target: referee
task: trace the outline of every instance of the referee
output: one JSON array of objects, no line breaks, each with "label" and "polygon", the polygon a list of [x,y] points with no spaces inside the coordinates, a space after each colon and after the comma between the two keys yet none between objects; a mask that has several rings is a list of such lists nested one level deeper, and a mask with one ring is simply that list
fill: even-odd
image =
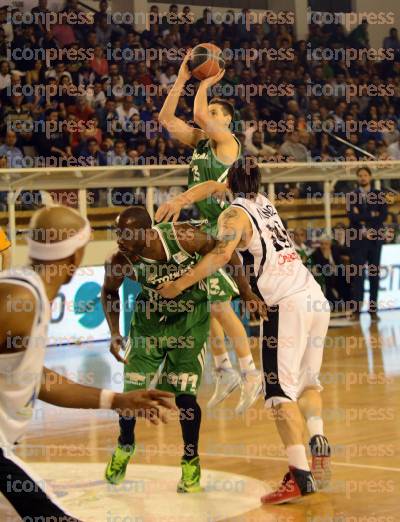
[{"label": "referee", "polygon": [[384,242],[385,234],[384,222],[388,214],[386,196],[384,192],[373,189],[371,184],[372,178],[371,170],[367,167],[360,167],[357,171],[358,188],[347,195],[346,206],[350,223],[349,237],[350,259],[352,271],[351,296],[354,312],[354,319],[359,319],[363,301],[364,291],[365,265],[367,265],[370,287],[370,293],[369,312],[373,321],[378,320],[377,311],[377,299],[379,284],[380,261],[381,249]]},{"label": "referee", "polygon": [[11,244],[9,240],[4,232],[0,226],[0,246],[1,266],[1,270],[6,270],[10,268],[11,266]]}]

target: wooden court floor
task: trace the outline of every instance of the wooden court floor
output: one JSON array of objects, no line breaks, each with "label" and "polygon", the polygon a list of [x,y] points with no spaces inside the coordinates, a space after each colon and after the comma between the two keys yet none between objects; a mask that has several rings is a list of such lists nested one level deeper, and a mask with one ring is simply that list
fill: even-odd
[{"label": "wooden court floor", "polygon": [[[330,328],[325,349],[322,374],[325,426],[333,451],[333,473],[331,485],[328,489],[293,505],[270,507],[259,507],[239,516],[225,520],[249,522],[392,522],[400,520],[400,413],[400,311],[381,313],[381,322],[371,324],[368,315],[363,314],[361,324],[338,328]],[[207,412],[205,405],[212,392],[211,363],[209,355],[205,375],[199,398],[203,411],[200,450],[202,467],[254,477],[272,487],[280,481],[286,471],[285,456],[270,413],[264,409],[261,398],[243,417],[235,417],[233,411],[238,399],[237,391],[218,408]],[[58,463],[61,475],[64,463],[75,462],[77,467],[87,462],[105,463],[113,448],[118,434],[117,418],[98,412],[68,411],[46,406],[39,409],[33,421],[29,434],[18,449],[17,454],[27,461]],[[106,348],[71,347],[59,349],[49,349],[48,365],[60,371],[68,371],[70,376],[84,381],[84,376],[94,385],[120,388],[121,369],[108,353]],[[153,427],[138,421],[136,435],[138,450],[133,463],[178,466],[181,453],[180,427],[176,417],[167,426]],[[181,519],[178,512],[173,520],[177,522]],[[256,347],[253,354],[259,360]]]}]

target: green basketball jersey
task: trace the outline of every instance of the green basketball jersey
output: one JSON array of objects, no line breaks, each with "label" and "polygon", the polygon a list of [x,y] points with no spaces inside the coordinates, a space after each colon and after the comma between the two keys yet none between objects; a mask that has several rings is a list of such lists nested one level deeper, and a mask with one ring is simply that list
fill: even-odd
[{"label": "green basketball jersey", "polygon": [[[212,148],[210,139],[204,139],[199,141],[193,153],[189,171],[188,184],[189,188],[201,183],[212,180],[223,183],[226,179],[231,164],[222,163],[216,156]],[[197,202],[196,205],[202,217],[208,219],[208,224],[205,229],[215,235],[217,222],[219,215],[227,208],[228,204],[213,197]],[[235,138],[239,146],[238,158],[241,152],[240,147],[240,142]]]},{"label": "green basketball jersey", "polygon": [[202,281],[189,288],[174,299],[165,299],[156,290],[159,285],[164,282],[176,280],[189,270],[201,258],[196,254],[190,254],[182,248],[175,227],[173,223],[162,223],[152,227],[157,231],[165,249],[167,260],[161,262],[152,260],[139,256],[140,260],[132,264],[137,281],[141,284],[142,289],[136,301],[135,313],[142,311],[143,303],[149,303],[150,311],[167,316],[173,316],[180,313],[187,313],[193,311],[195,304],[207,301],[208,297],[206,284]]}]

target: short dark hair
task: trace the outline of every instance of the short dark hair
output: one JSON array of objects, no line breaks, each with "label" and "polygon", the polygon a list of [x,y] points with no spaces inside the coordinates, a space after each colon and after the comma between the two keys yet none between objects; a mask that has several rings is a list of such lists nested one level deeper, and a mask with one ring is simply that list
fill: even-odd
[{"label": "short dark hair", "polygon": [[259,191],[261,179],[261,175],[260,170],[257,164],[257,159],[252,156],[244,156],[240,158],[229,168],[227,176],[227,183],[234,197],[243,197],[247,199],[251,199],[255,198]]},{"label": "short dark hair", "polygon": [[216,98],[212,98],[209,102],[209,105],[216,104],[220,104],[223,108],[224,113],[230,115],[232,120],[234,119],[235,110],[232,104],[228,101],[222,98],[214,97]]},{"label": "short dark hair", "polygon": [[370,176],[372,177],[372,173],[371,169],[367,166],[363,166],[365,167],[359,167],[356,172],[357,177],[359,173],[363,170],[367,171]]},{"label": "short dark hair", "polygon": [[128,207],[121,212],[118,217],[118,223],[121,228],[131,225],[135,228],[143,229],[147,229],[152,227],[152,221],[150,216],[145,206],[141,205],[136,205]]}]

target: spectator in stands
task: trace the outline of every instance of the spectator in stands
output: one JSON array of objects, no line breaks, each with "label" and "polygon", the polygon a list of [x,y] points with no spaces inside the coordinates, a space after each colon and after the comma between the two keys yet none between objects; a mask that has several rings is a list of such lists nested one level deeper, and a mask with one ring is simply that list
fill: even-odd
[{"label": "spectator in stands", "polygon": [[306,229],[298,227],[299,228],[295,228],[292,236],[292,240],[296,251],[304,264],[306,264],[308,259],[311,254],[313,250],[306,244],[307,238],[307,233]]},{"label": "spectator in stands", "polygon": [[0,126],[4,130],[5,128],[14,130],[17,134],[18,140],[21,145],[30,140],[32,136],[33,121],[29,107],[25,102],[23,94],[13,93],[6,104],[1,111],[1,119]]},{"label": "spectator in stands", "polygon": [[399,135],[397,140],[387,147],[387,151],[389,158],[389,159],[396,160],[400,160],[400,135]]},{"label": "spectator in stands", "polygon": [[301,162],[306,162],[310,160],[310,153],[304,145],[300,143],[300,139],[299,132],[296,130],[292,131],[288,131],[285,136],[285,140],[279,150],[280,154],[286,157],[292,161]]},{"label": "spectator in stands", "polygon": [[311,270],[315,277],[322,282],[325,296],[331,304],[332,308],[336,311],[346,311],[350,296],[350,287],[346,280],[346,264],[349,260],[349,253],[346,247],[340,247],[332,243],[332,238],[326,235],[320,238],[320,245],[310,254],[310,264]]},{"label": "spectator in stands", "polygon": [[11,244],[1,227],[0,228],[0,248],[1,266],[1,270],[6,270],[10,268],[11,266]]},{"label": "spectator in stands", "polygon": [[395,51],[400,51],[400,42],[398,34],[398,30],[395,28],[391,28],[389,32],[389,36],[385,37],[383,41],[383,48],[386,49],[392,49]]},{"label": "spectator in stands", "polygon": [[177,78],[175,67],[172,65],[168,65],[165,71],[166,72],[161,73],[159,79],[160,83],[163,88],[165,93],[169,92],[168,91],[168,88],[174,84]]},{"label": "spectator in stands", "polygon": [[3,60],[0,64],[0,91],[2,91],[7,88],[11,86],[11,82],[10,65],[8,61]]},{"label": "spectator in stands", "polygon": [[12,130],[8,130],[5,136],[5,140],[4,144],[0,146],[0,168],[19,168],[24,167],[24,157],[22,152],[16,145],[17,141],[17,137],[16,133]]},{"label": "spectator in stands", "polygon": [[111,165],[115,166],[122,165],[126,165],[130,164],[129,158],[126,152],[126,146],[124,140],[116,140],[114,146],[113,150],[112,150],[107,153],[107,165]]},{"label": "spectator in stands", "polygon": [[90,106],[85,96],[77,96],[75,105],[70,106],[68,110],[69,114],[75,114],[77,121],[85,123],[92,119],[94,115],[94,111]]},{"label": "spectator in stands", "polygon": [[130,126],[130,121],[131,123],[133,115],[139,115],[138,109],[134,106],[133,101],[133,96],[125,96],[122,102],[118,103],[116,109],[118,120],[119,127],[123,130],[129,130]]},{"label": "spectator in stands", "polygon": [[106,156],[100,149],[99,144],[95,138],[89,138],[80,154],[80,156],[86,160],[87,165],[92,166],[103,166],[107,165]]},{"label": "spectator in stands", "polygon": [[379,281],[381,247],[383,243],[384,223],[388,213],[385,193],[372,188],[372,173],[368,167],[360,167],[357,172],[358,189],[347,195],[346,206],[350,223],[349,228],[354,238],[349,245],[352,268],[355,274],[352,279],[351,290],[355,319],[359,318],[363,302],[364,292],[365,265],[367,262],[370,284],[370,294],[369,311],[372,320],[377,320],[377,305]]},{"label": "spectator in stands", "polygon": [[356,48],[356,49],[369,48],[368,22],[367,19],[363,19],[361,24],[360,24],[349,34],[348,39],[348,43],[352,46]]},{"label": "spectator in stands", "polygon": [[109,65],[104,53],[103,49],[101,45],[95,45],[93,57],[88,63],[89,67],[95,72],[98,77],[100,77],[108,75],[109,69]]},{"label": "spectator in stands", "polygon": [[261,161],[265,161],[269,159],[276,154],[276,150],[272,147],[263,143],[263,134],[259,131],[254,131],[252,137],[251,142],[246,147],[246,151],[247,153],[256,157]]},{"label": "spectator in stands", "polygon": [[[61,125],[59,120],[58,111],[52,109],[48,109],[45,120],[40,127],[40,131],[35,134],[34,141],[38,153],[45,158],[54,158],[66,160],[72,156],[69,140],[67,134]],[[62,162],[58,165],[62,167]]]}]

